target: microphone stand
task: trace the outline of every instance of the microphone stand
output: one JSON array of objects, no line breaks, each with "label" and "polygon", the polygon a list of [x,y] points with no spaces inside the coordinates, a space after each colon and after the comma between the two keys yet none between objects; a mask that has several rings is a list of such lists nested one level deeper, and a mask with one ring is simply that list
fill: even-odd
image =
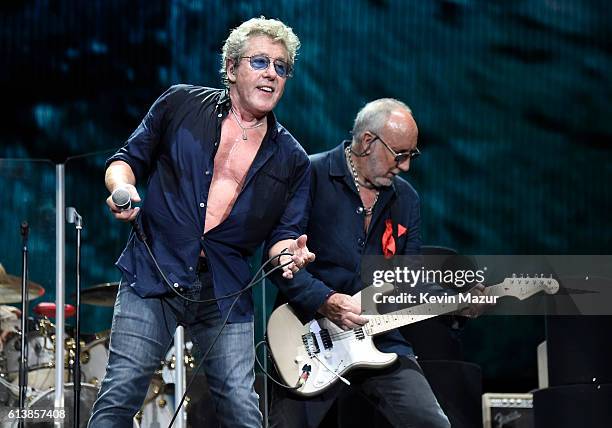
[{"label": "microphone stand", "polygon": [[75,223],[76,235],[76,300],[75,304],[76,308],[75,333],[75,348],[74,371],[73,383],[74,391],[73,422],[73,426],[79,428],[80,410],[81,371],[80,364],[80,291],[80,281],[81,262],[80,258],[81,252],[81,232],[83,227],[82,218],[74,207],[67,207],[66,212],[67,223]]},{"label": "microphone stand", "polygon": [[[21,295],[22,299],[21,330],[21,354],[19,368],[19,411],[21,416],[25,408],[26,393],[27,387],[27,330],[28,326],[27,322],[28,306],[28,294],[27,290],[28,270],[28,244],[29,226],[28,222],[24,220],[21,224],[22,248],[22,284]],[[19,428],[24,427],[24,419],[19,417]]]}]

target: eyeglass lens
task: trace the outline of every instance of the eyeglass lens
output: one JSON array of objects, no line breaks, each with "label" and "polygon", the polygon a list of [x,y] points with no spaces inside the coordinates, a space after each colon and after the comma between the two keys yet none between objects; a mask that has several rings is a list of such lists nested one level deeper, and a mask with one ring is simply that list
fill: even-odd
[{"label": "eyeglass lens", "polygon": [[[270,59],[266,56],[262,55],[250,56],[250,64],[252,68],[256,70],[260,70],[268,68],[270,64]],[[288,65],[283,61],[277,59],[273,61],[273,63],[276,73],[281,77],[286,77],[289,73],[288,69]]]}]

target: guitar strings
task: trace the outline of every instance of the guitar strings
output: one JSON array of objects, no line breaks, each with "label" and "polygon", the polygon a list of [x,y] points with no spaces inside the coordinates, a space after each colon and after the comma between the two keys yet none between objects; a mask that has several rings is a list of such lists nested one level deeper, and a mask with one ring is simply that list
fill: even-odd
[{"label": "guitar strings", "polygon": [[[356,334],[358,330],[362,329],[362,327],[361,327],[357,329],[352,329],[348,331],[344,331],[340,333],[338,333],[330,334],[330,338],[334,339],[339,338],[341,339],[353,335],[351,334]],[[364,334],[368,334],[364,331],[363,330]]]}]

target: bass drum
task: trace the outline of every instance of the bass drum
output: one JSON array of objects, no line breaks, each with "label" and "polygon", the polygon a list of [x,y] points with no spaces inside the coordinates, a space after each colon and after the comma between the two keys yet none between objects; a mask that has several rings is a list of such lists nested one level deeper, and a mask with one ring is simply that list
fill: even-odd
[{"label": "bass drum", "polygon": [[[80,397],[80,420],[79,427],[86,428],[95,401],[98,393],[98,388],[93,385],[87,384],[81,384]],[[73,427],[73,420],[74,388],[72,383],[68,383],[64,385],[64,402],[65,416],[62,426]],[[35,409],[48,410],[54,408],[55,388],[41,393],[31,402],[29,409]],[[31,426],[41,428],[53,427],[53,422],[47,422],[28,423],[27,426]]]},{"label": "bass drum", "polygon": [[[31,387],[36,393],[44,391],[54,387],[55,383],[55,367],[50,367],[48,368],[35,368],[29,369],[27,376],[28,382],[27,380],[28,387]],[[17,373],[12,382],[14,386],[18,387],[19,383],[19,377]],[[64,370],[64,379],[71,380],[69,377],[70,375],[68,370]]]}]

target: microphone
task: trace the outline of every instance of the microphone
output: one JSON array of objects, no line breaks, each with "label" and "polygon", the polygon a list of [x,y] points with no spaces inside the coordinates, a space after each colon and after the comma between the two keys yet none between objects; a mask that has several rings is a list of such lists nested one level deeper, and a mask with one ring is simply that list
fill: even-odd
[{"label": "microphone", "polygon": [[[131,209],[131,197],[129,191],[125,188],[116,188],[111,194],[111,199],[117,208],[122,211],[126,210]],[[135,219],[130,222],[137,235],[141,241],[146,242],[147,238],[139,224],[136,219]]]},{"label": "microphone", "polygon": [[67,223],[74,224],[75,224],[77,228],[82,228],[82,218],[80,214],[78,213],[74,207],[66,207],[66,219]]},{"label": "microphone", "polygon": [[127,210],[131,208],[131,199],[130,192],[125,188],[117,188],[112,192],[111,197],[112,201],[119,210],[123,211]]},{"label": "microphone", "polygon": [[25,220],[24,219],[20,225],[20,233],[22,237],[23,246],[25,247],[27,246],[29,231],[29,223]]},{"label": "microphone", "polygon": [[21,236],[25,239],[27,239],[29,231],[29,225],[27,221],[25,220],[23,221],[22,222],[20,226],[21,234]]}]

